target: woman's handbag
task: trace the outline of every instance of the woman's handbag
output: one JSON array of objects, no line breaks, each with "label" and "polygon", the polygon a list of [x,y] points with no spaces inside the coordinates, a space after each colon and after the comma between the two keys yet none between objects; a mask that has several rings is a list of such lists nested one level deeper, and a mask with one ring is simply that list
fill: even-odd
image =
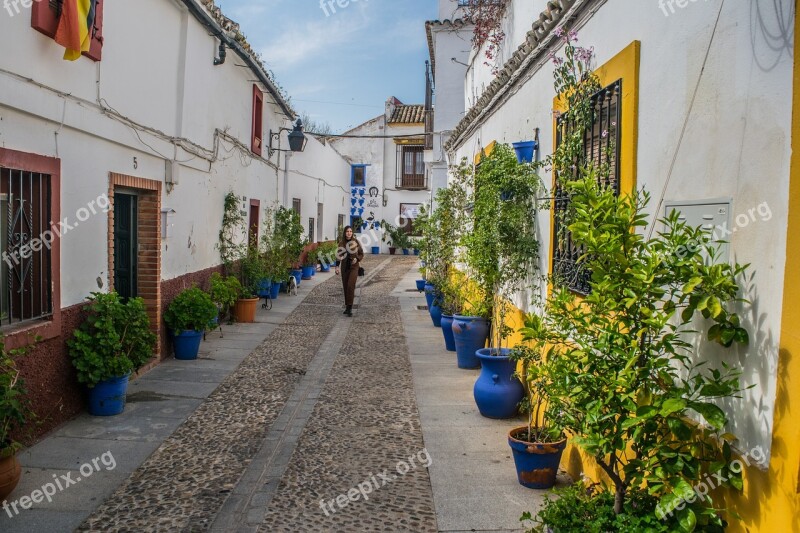
[{"label": "woman's handbag", "polygon": [[365,276],[365,271],[363,267],[359,267],[358,274],[358,276],[362,277]]}]

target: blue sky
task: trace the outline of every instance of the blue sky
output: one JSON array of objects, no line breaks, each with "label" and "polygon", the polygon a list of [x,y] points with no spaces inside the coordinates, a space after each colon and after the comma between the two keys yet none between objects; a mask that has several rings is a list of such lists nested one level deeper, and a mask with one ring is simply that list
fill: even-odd
[{"label": "blue sky", "polygon": [[320,6],[320,0],[216,0],[227,16],[239,22],[252,46],[263,54],[264,61],[291,97],[294,107],[300,112],[305,111],[315,120],[330,123],[335,132],[341,132],[383,113],[385,99],[394,95],[405,103],[424,103],[424,61],[429,57],[424,22],[437,16],[437,2],[433,0],[351,0],[347,7],[341,9],[336,1],[325,11]]}]

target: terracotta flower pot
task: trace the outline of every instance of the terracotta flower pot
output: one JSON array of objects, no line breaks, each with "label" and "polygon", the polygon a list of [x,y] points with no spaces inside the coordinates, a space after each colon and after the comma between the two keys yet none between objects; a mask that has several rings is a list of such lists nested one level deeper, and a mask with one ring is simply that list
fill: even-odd
[{"label": "terracotta flower pot", "polygon": [[7,496],[11,494],[19,482],[21,475],[21,466],[16,457],[15,454],[7,452],[0,452],[0,501],[5,500]]},{"label": "terracotta flower pot", "polygon": [[259,301],[258,297],[253,299],[240,299],[235,303],[233,311],[234,317],[237,322],[244,323],[251,323],[255,322],[255,318],[257,305]]}]

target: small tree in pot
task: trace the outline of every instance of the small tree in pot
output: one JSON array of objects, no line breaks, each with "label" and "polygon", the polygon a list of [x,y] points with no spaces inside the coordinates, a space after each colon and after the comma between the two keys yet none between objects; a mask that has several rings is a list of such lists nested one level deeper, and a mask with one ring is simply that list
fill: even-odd
[{"label": "small tree in pot", "polygon": [[0,502],[7,497],[14,489],[18,483],[22,473],[20,465],[15,455],[21,444],[12,440],[11,434],[23,428],[28,419],[33,417],[24,383],[16,364],[17,359],[29,352],[31,347],[10,350],[6,350],[2,337],[0,337]]}]

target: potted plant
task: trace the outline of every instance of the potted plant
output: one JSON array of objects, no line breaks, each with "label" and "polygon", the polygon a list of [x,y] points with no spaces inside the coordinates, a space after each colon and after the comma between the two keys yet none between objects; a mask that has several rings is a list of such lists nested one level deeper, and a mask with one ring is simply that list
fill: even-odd
[{"label": "potted plant", "polygon": [[325,242],[320,244],[317,250],[318,254],[318,259],[320,266],[320,272],[330,272],[331,265],[335,264],[336,260],[336,254],[338,247],[337,243],[333,242]]},{"label": "potted plant", "polygon": [[150,328],[150,323],[143,300],[139,298],[130,298],[123,302],[116,292],[106,293],[92,293],[87,299],[86,318],[67,343],[72,363],[77,371],[78,381],[89,388],[89,413],[94,416],[110,416],[118,414],[124,410],[127,387],[130,375],[151,359],[156,337]]},{"label": "potted plant", "polygon": [[165,322],[172,333],[175,358],[181,360],[192,360],[197,358],[203,333],[209,326],[218,314],[218,309],[211,297],[198,287],[191,287],[180,292],[169,305],[164,315]]},{"label": "potted plant", "polygon": [[30,351],[31,347],[10,350],[6,349],[2,337],[0,337],[0,501],[4,500],[16,487],[21,477],[21,466],[16,457],[20,444],[11,439],[12,433],[21,429],[29,418],[33,416],[26,394],[25,385],[16,364],[17,359]]},{"label": "potted plant", "polygon": [[[484,360],[484,364],[510,364],[513,373],[518,361],[522,363],[522,376],[527,388],[527,395],[518,380],[504,380],[500,387],[518,387],[525,397],[522,406],[528,415],[528,425],[511,429],[508,435],[508,442],[512,450],[519,483],[528,488],[547,489],[554,487],[562,454],[567,442],[563,429],[559,424],[560,416],[557,410],[557,403],[550,400],[548,393],[552,387],[546,359],[543,354],[552,355],[548,351],[547,337],[540,317],[531,313],[526,317],[524,327],[519,330],[523,342],[512,351],[509,363],[498,361]],[[497,380],[488,380],[483,377],[476,382],[474,391],[476,398],[481,395],[494,396],[478,404],[488,406],[496,411],[482,414],[491,418],[505,418],[505,416],[491,417],[494,412],[501,414],[518,411],[516,404],[510,404],[516,392],[509,393],[499,390]]]},{"label": "potted plant", "polygon": [[300,220],[300,215],[293,210],[281,206],[276,209],[275,214],[274,247],[278,254],[287,265],[287,269],[291,268],[291,275],[295,277],[296,281],[299,287],[303,273],[299,266],[300,256],[306,244],[305,234],[305,230]]},{"label": "potted plant", "polygon": [[[476,356],[485,367],[483,373],[490,377],[500,371],[498,383],[514,382],[514,365],[510,358],[510,349],[504,344],[511,331],[507,324],[507,317],[511,304],[507,297],[526,289],[531,280],[536,288],[543,278],[539,272],[539,245],[537,227],[537,199],[544,186],[536,172],[537,166],[518,163],[513,151],[508,145],[501,144],[487,157],[483,158],[475,173],[473,193],[473,230],[465,238],[467,264],[483,298],[482,304],[491,320],[489,348],[478,348]],[[522,398],[522,387],[512,386],[502,389],[513,397],[505,398],[489,395],[475,396],[481,413],[492,413],[492,417],[512,417],[516,415],[516,405]],[[488,405],[484,402],[498,400],[497,405]]]},{"label": "potted plant", "polygon": [[384,229],[384,232],[382,236],[382,240],[387,243],[388,249],[391,256],[396,254],[397,247],[395,244],[397,237],[398,233],[400,230],[398,227],[391,224],[385,220],[383,220],[382,225]]},{"label": "potted plant", "polygon": [[217,324],[229,317],[232,309],[241,294],[241,285],[236,277],[232,276],[224,277],[216,271],[209,279],[210,289],[209,294],[218,309]]},{"label": "potted plant", "polygon": [[302,265],[302,279],[307,280],[311,279],[314,275],[316,271],[316,267],[318,260],[317,253],[316,249],[306,251],[305,259]]},{"label": "potted plant", "polygon": [[264,260],[256,248],[247,248],[245,255],[240,260],[238,264],[238,277],[241,288],[240,298],[235,303],[233,312],[235,320],[242,323],[252,323],[255,321],[256,309],[263,281],[266,277],[266,272]]}]

